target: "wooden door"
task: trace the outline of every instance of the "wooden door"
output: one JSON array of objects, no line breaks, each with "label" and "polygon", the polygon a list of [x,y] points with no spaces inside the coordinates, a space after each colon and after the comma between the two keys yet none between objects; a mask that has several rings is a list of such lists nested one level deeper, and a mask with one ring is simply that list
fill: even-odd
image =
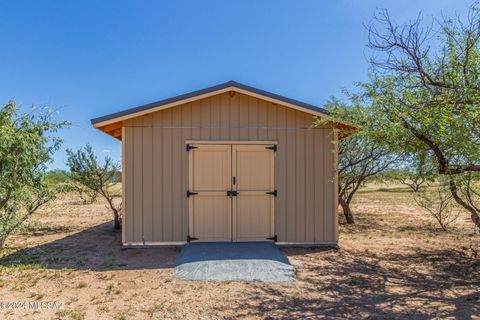
[{"label": "wooden door", "polygon": [[227,196],[227,192],[231,187],[231,145],[191,145],[192,149],[189,152],[189,209],[190,213],[189,218],[189,237],[196,238],[201,241],[231,241],[232,237],[231,230],[232,230],[231,211],[232,202],[231,198]]},{"label": "wooden door", "polygon": [[264,241],[274,236],[274,193],[274,151],[268,148],[270,145],[232,145],[232,188],[239,193],[234,197],[232,206],[233,212],[233,241]]}]

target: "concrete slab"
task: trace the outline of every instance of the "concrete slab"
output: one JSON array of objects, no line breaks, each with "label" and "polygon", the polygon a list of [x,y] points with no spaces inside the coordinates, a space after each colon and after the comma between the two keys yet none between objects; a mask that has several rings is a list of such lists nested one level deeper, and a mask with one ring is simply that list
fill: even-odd
[{"label": "concrete slab", "polygon": [[289,262],[286,256],[275,244],[267,242],[245,242],[233,243],[230,242],[226,243],[191,243],[184,246],[176,259],[174,277],[185,280],[223,281],[272,282],[280,282],[291,281],[295,279],[294,268]]}]

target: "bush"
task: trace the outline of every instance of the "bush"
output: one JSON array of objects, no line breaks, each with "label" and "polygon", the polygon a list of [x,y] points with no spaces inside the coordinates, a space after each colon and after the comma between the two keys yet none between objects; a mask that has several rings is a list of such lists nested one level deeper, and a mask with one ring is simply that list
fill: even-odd
[{"label": "bush", "polygon": [[114,163],[112,159],[107,156],[102,164],[98,160],[92,149],[91,145],[87,144],[84,148],[80,148],[75,152],[67,148],[67,164],[70,169],[70,177],[74,185],[83,187],[96,195],[100,195],[107,201],[108,205],[112,212],[114,217],[114,228],[118,230],[121,226],[121,204],[119,205],[114,202],[115,195],[110,188],[117,183],[119,179],[118,169],[118,165]]},{"label": "bush", "polygon": [[10,101],[0,109],[0,237],[0,248],[2,248],[7,237],[11,234],[31,215],[44,204],[55,198],[55,191],[47,184],[46,173],[47,164],[52,161],[52,155],[59,147],[61,140],[50,135],[68,123],[64,122],[57,122],[53,120],[51,111],[43,109],[39,110],[34,110],[30,113],[18,114],[18,108],[14,101]]}]

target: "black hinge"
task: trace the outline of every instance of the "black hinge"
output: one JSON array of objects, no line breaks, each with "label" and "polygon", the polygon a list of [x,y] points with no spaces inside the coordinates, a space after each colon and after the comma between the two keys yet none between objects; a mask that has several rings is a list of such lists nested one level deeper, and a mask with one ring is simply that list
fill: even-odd
[{"label": "black hinge", "polygon": [[275,196],[276,198],[277,196],[277,190],[275,190],[271,192],[266,192],[266,194]]},{"label": "black hinge", "polygon": [[277,242],[277,235],[272,236],[274,237],[265,238],[268,240],[274,240],[272,241]]},{"label": "black hinge", "polygon": [[266,149],[273,150],[275,152],[277,152],[277,145],[273,145],[271,146],[265,147]]},{"label": "black hinge", "polygon": [[189,151],[193,149],[198,149],[198,147],[196,146],[190,145],[192,144],[187,144],[186,147],[186,151]]},{"label": "black hinge", "polygon": [[187,235],[187,242],[189,243],[194,240],[198,240],[200,239],[193,237],[189,237],[191,236]]},{"label": "black hinge", "polygon": [[186,192],[186,196],[189,197],[193,195],[197,195],[199,193],[197,192],[190,192],[188,189]]},{"label": "black hinge", "polygon": [[227,191],[227,196],[231,197],[236,196],[238,196],[239,193],[237,191],[231,190],[229,191]]}]

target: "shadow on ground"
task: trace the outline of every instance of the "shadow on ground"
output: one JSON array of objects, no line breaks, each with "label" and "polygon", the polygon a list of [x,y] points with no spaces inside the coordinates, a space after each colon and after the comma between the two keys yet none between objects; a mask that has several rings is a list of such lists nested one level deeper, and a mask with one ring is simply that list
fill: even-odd
[{"label": "shadow on ground", "polygon": [[40,267],[50,269],[61,269],[66,268],[98,271],[173,268],[175,264],[175,258],[179,251],[179,248],[162,248],[132,249],[122,250],[121,243],[121,231],[113,229],[113,222],[107,222],[51,242],[40,245],[35,247],[17,250],[0,258],[0,266]]},{"label": "shadow on ground", "polygon": [[[411,254],[393,254],[381,257],[368,253],[351,252],[343,250],[307,249],[284,249],[290,258],[297,257],[302,261],[302,269],[297,278],[306,285],[302,291],[308,290],[309,294],[285,294],[283,287],[261,286],[251,296],[246,294],[243,307],[248,316],[259,316],[270,315],[266,318],[283,319],[299,318],[368,319],[430,319],[434,318],[475,319],[480,315],[480,260],[466,256],[464,252],[452,250],[421,251]],[[301,259],[301,255],[313,255],[314,259]]]}]

